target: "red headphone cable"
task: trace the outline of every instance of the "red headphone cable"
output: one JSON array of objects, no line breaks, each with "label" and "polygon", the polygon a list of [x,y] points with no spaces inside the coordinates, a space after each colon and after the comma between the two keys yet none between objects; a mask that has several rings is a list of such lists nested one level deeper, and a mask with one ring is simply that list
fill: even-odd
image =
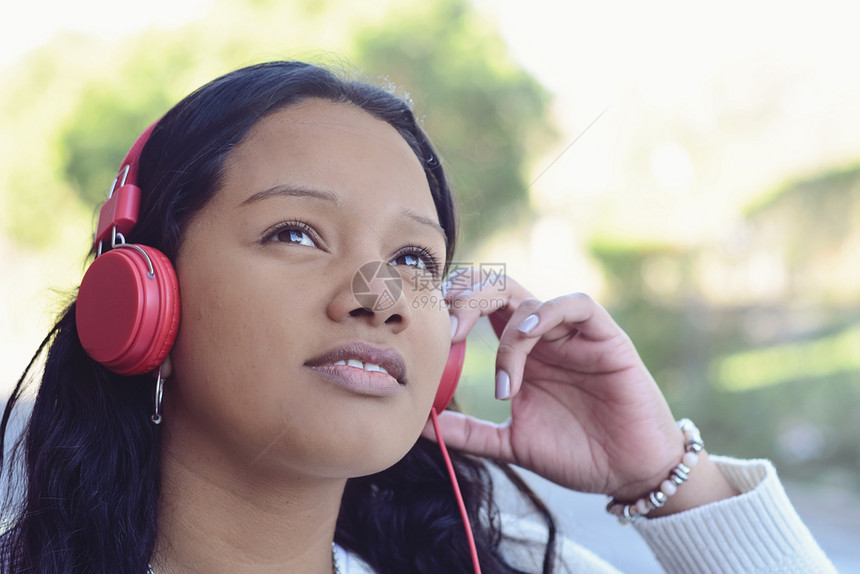
[{"label": "red headphone cable", "polygon": [[481,574],[477,550],[469,519],[452,463],[441,433],[439,426],[436,408],[432,408],[430,414],[439,446],[451,481],[465,529],[475,573],[476,574]]}]

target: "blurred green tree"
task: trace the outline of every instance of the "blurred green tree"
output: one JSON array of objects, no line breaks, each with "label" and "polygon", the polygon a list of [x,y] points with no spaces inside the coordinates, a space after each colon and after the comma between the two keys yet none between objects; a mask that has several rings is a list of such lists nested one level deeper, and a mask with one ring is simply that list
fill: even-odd
[{"label": "blurred green tree", "polygon": [[548,93],[531,77],[511,60],[498,30],[487,18],[474,10],[467,0],[439,0],[400,8],[391,12],[381,25],[363,30],[357,37],[355,54],[366,67],[411,90],[418,110],[427,110],[425,126],[445,161],[461,207],[462,237],[465,246],[528,215],[528,197],[527,160],[547,144],[554,133],[547,119]]}]

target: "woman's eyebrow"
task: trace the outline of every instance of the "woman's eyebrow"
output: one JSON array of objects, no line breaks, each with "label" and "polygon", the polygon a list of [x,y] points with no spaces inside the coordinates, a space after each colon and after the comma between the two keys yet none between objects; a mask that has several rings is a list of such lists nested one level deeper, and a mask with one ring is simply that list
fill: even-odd
[{"label": "woman's eyebrow", "polygon": [[240,206],[244,206],[255,203],[271,197],[285,196],[294,197],[309,197],[318,199],[338,205],[342,204],[343,200],[340,196],[333,192],[286,185],[278,185],[256,193],[241,202]]},{"label": "woman's eyebrow", "polygon": [[444,229],[441,225],[432,219],[423,215],[417,213],[409,209],[404,209],[401,213],[405,216],[417,222],[430,227],[441,233],[447,245],[447,235]]},{"label": "woman's eyebrow", "polygon": [[[240,208],[273,197],[285,196],[292,197],[309,197],[332,203],[339,206],[345,201],[337,194],[333,192],[308,188],[285,185],[278,185],[256,193],[247,198],[240,203]],[[401,214],[416,222],[430,227],[440,233],[447,244],[447,235],[444,229],[441,225],[432,219],[408,209],[403,209]]]}]

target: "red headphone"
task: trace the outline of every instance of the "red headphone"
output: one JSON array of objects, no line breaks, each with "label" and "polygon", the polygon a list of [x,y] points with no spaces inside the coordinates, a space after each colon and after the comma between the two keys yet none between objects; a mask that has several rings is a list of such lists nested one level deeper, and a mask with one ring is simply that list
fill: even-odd
[{"label": "red headphone", "polygon": [[[136,375],[153,371],[165,360],[176,338],[180,315],[178,283],[172,264],[164,254],[152,247],[126,243],[125,237],[137,223],[142,192],[136,183],[140,153],[154,128],[154,123],[139,137],[126,156],[110,190],[109,197],[101,209],[94,244],[98,254],[86,272],[79,289],[76,306],[76,319],[78,334],[84,349],[92,358],[112,371],[124,375]],[[110,250],[102,251],[109,240]]]},{"label": "red headphone", "polygon": [[[94,244],[98,254],[84,275],[77,297],[76,316],[78,334],[85,351],[95,360],[114,372],[124,375],[143,374],[154,370],[165,360],[176,338],[180,317],[179,288],[174,268],[166,256],[154,247],[125,243],[125,237],[137,223],[141,197],[137,181],[140,154],[155,127],[154,123],[138,138],[124,159],[106,202],[101,208]],[[462,368],[465,352],[465,342],[452,346],[434,402],[437,413],[445,410],[453,397]],[[109,251],[103,248],[109,242]]]}]

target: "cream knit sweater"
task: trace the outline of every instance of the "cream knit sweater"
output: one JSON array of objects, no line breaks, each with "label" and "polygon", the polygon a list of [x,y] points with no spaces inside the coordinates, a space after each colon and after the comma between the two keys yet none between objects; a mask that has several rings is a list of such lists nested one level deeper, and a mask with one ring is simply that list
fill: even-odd
[{"label": "cream knit sweater", "polygon": [[[742,494],[738,496],[681,513],[651,520],[644,519],[636,522],[634,526],[648,544],[667,573],[699,574],[721,573],[742,574],[759,573],[802,574],[835,573],[835,569],[819,547],[791,505],[771,463],[764,460],[745,461],[712,456],[721,471]],[[565,538],[561,543],[557,572],[590,574],[618,574],[617,570],[586,549]],[[542,561],[542,553],[532,545],[512,543],[504,550],[510,561],[524,570],[535,571]],[[336,547],[341,574],[373,574],[372,570],[356,556]],[[528,528],[524,528],[513,535],[529,539]]]}]

